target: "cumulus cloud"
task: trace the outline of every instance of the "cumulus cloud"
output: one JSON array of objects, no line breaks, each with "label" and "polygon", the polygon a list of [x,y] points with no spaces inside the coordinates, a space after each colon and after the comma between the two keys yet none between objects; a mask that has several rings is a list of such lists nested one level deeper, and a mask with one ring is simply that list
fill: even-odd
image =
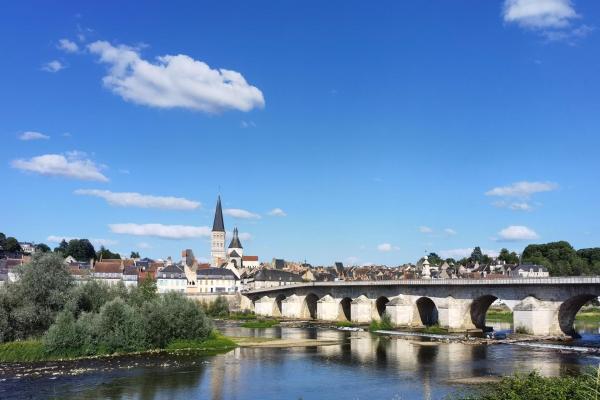
[{"label": "cumulus cloud", "polygon": [[433,229],[427,226],[420,226],[419,229],[420,232],[423,233],[433,233]]},{"label": "cumulus cloud", "polygon": [[183,198],[168,196],[162,196],[146,195],[134,192],[113,192],[108,190],[86,189],[80,189],[73,192],[78,195],[85,195],[97,197],[104,199],[111,205],[125,207],[155,208],[185,210],[192,210],[198,208],[202,203]]},{"label": "cumulus cloud", "polygon": [[127,234],[137,236],[146,236],[163,238],[168,239],[182,239],[204,237],[210,237],[211,233],[211,229],[207,226],[166,225],[160,224],[146,224],[124,223],[120,223],[116,224],[109,224],[109,228],[113,233],[122,234]]},{"label": "cumulus cloud", "polygon": [[377,250],[381,252],[390,252],[395,250],[399,250],[399,247],[393,245],[389,243],[382,243],[377,246]]},{"label": "cumulus cloud", "polygon": [[498,234],[498,241],[515,241],[534,240],[539,238],[538,234],[533,230],[525,226],[513,225],[508,227],[501,230]]},{"label": "cumulus cloud", "polygon": [[57,48],[64,51],[68,53],[74,53],[78,51],[79,49],[78,45],[74,42],[68,39],[64,38],[60,39],[57,45]]},{"label": "cumulus cloud", "polygon": [[262,92],[257,88],[247,83],[244,77],[238,72],[225,69],[212,69],[205,63],[182,54],[160,56],[154,61],[149,61],[142,58],[138,49],[124,45],[114,46],[105,41],[97,41],[88,45],[88,50],[99,57],[100,62],[107,64],[109,68],[107,75],[103,79],[104,86],[127,101],[158,108],[180,108],[215,113],[230,109],[249,111],[255,108],[263,108],[265,103]]},{"label": "cumulus cloud", "polygon": [[284,217],[288,215],[280,208],[275,208],[268,212],[268,214],[271,216]]},{"label": "cumulus cloud", "polygon": [[572,0],[505,0],[503,10],[503,18],[505,22],[516,24],[521,27],[527,29],[537,32],[550,41],[561,41],[577,39],[586,36],[594,29],[586,25],[582,25],[574,28],[572,23],[582,17],[574,9]]},{"label": "cumulus cloud", "polygon": [[261,219],[260,215],[251,212],[243,209],[229,208],[231,209],[224,209],[223,212],[224,214],[232,217],[238,219]]},{"label": "cumulus cloud", "polygon": [[23,141],[40,140],[46,140],[50,139],[50,136],[44,134],[39,132],[33,131],[26,131],[19,135],[19,139]]},{"label": "cumulus cloud", "polygon": [[84,153],[76,152],[69,152],[65,155],[59,154],[48,154],[30,158],[31,159],[16,159],[11,162],[11,167],[21,170],[48,176],[60,176],[74,179],[107,182],[109,179],[100,171],[100,167],[90,160],[86,158]]},{"label": "cumulus cloud", "polygon": [[56,60],[52,60],[52,61],[46,63],[42,65],[41,69],[44,71],[48,72],[55,73],[65,68],[65,67],[60,61]]},{"label": "cumulus cloud", "polygon": [[551,182],[536,182],[520,181],[507,186],[496,187],[484,193],[488,196],[515,197],[527,198],[536,193],[553,191],[558,189],[558,184]]}]

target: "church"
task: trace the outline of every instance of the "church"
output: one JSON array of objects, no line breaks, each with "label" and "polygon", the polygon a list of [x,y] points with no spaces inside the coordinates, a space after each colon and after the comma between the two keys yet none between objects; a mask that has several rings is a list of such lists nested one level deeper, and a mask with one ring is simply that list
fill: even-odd
[{"label": "church", "polygon": [[211,237],[211,259],[213,267],[217,267],[226,268],[232,271],[239,277],[243,269],[253,269],[259,267],[258,256],[244,256],[244,250],[239,237],[239,233],[237,227],[233,229],[233,237],[227,248],[225,248],[226,238],[226,233],[224,225],[221,199],[219,195],[217,200]]}]

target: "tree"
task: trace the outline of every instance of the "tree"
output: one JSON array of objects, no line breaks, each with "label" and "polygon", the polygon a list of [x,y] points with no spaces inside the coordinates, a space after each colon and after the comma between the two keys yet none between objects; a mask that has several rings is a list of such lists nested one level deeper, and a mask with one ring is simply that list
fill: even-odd
[{"label": "tree", "polygon": [[538,244],[528,245],[524,250],[522,256],[523,263],[530,263],[542,265],[548,268],[550,275],[555,276],[565,276],[582,275],[594,273],[586,259],[580,257],[572,246],[567,241],[561,241],[557,242],[552,242],[544,244]]},{"label": "tree", "polygon": [[0,232],[0,248],[4,248],[4,244],[5,244],[6,237],[4,233]]},{"label": "tree", "polygon": [[440,265],[442,262],[442,260],[436,253],[432,252],[428,254],[428,259],[431,265]]},{"label": "tree", "polygon": [[518,264],[519,262],[519,256],[514,252],[509,252],[509,250],[505,248],[502,248],[498,257],[499,260],[503,261],[507,264]]},{"label": "tree", "polygon": [[471,262],[481,262],[483,258],[483,255],[480,247],[478,246],[474,248],[471,254],[470,259]]},{"label": "tree", "polygon": [[5,252],[18,252],[22,251],[21,247],[17,239],[13,237],[7,237],[4,241],[3,245],[2,246]]},{"label": "tree", "polygon": [[88,261],[92,259],[96,258],[96,253],[93,245],[89,241],[88,239],[73,239],[69,241],[64,257],[71,256],[79,261]]},{"label": "tree", "polygon": [[60,243],[59,246],[55,247],[53,251],[56,253],[60,253],[64,256],[66,257],[67,247],[68,249],[68,244],[64,238]]},{"label": "tree", "polygon": [[37,252],[44,253],[50,252],[50,247],[43,243],[38,243],[40,244],[35,245],[35,249]]},{"label": "tree", "polygon": [[134,258],[138,259],[141,258],[139,252],[133,251],[132,251],[130,255],[130,258]]},{"label": "tree", "polygon": [[111,259],[121,259],[121,257],[119,253],[113,253],[108,249],[107,249],[103,246],[102,245],[100,249],[96,254],[96,259],[98,260]]}]

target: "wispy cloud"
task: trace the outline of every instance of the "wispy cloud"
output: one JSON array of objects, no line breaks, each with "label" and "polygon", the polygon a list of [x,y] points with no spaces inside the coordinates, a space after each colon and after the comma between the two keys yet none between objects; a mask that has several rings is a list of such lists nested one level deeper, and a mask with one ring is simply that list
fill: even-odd
[{"label": "wispy cloud", "polygon": [[230,208],[228,209],[224,209],[223,212],[224,214],[232,217],[238,219],[261,219],[260,215],[243,209]]},{"label": "wispy cloud", "polygon": [[60,61],[56,60],[52,60],[42,65],[41,69],[44,71],[48,72],[55,73],[65,68],[65,67]]},{"label": "wispy cloud", "polygon": [[419,232],[429,234],[429,233],[433,233],[433,229],[427,226],[420,226],[419,228]]},{"label": "wispy cloud", "polygon": [[451,236],[453,236],[457,234],[456,230],[455,230],[451,228],[445,228],[444,231],[445,234]]},{"label": "wispy cloud", "polygon": [[[456,260],[468,257],[470,256],[474,249],[472,246],[468,248],[460,248],[444,250],[439,251],[440,257],[444,259],[448,258],[452,258]],[[482,253],[487,255],[491,257],[497,257],[499,253],[497,250],[489,249],[482,249]]]},{"label": "wispy cloud", "polygon": [[551,182],[538,182],[520,181],[507,186],[496,187],[484,193],[488,196],[513,197],[527,198],[536,193],[553,191],[558,189],[558,184]]},{"label": "wispy cloud", "polygon": [[200,202],[177,197],[167,196],[161,196],[147,195],[134,192],[114,192],[106,190],[90,189],[80,189],[73,192],[78,195],[85,195],[97,197],[104,199],[111,205],[123,207],[156,208],[165,209],[192,210],[201,206]]},{"label": "wispy cloud", "polygon": [[74,53],[78,51],[79,49],[77,43],[65,38],[61,39],[60,39],[57,45],[57,48],[68,53]]},{"label": "wispy cloud", "polygon": [[88,45],[89,52],[99,56],[100,62],[110,65],[108,73],[103,79],[103,85],[127,101],[158,108],[182,108],[212,113],[220,112],[229,109],[249,111],[255,108],[263,108],[265,103],[262,92],[257,88],[248,84],[240,72],[224,69],[212,69],[205,63],[183,54],[158,56],[154,63],[141,58],[139,49],[123,45],[115,46],[105,41],[97,41]]},{"label": "wispy cloud", "polygon": [[[104,247],[118,244],[118,241],[110,239],[96,238],[90,238],[89,240],[95,247],[106,246]],[[82,239],[84,238],[73,237],[54,235],[49,235],[46,240],[51,243],[59,243],[64,240],[68,242],[75,239]]]},{"label": "wispy cloud", "polygon": [[113,233],[122,234],[127,234],[137,236],[146,236],[170,239],[182,239],[204,237],[210,237],[211,233],[211,229],[207,226],[168,225],[158,224],[119,223],[117,224],[109,224],[109,228]]},{"label": "wispy cloud", "polygon": [[33,131],[26,131],[19,135],[19,139],[23,141],[42,140],[46,140],[50,139],[50,136],[44,134],[39,132]]},{"label": "wispy cloud", "polygon": [[592,32],[593,28],[586,25],[582,25],[573,27],[573,22],[582,18],[576,11],[571,0],[505,0],[503,10],[503,18],[505,22],[516,24],[521,27],[538,33],[542,36],[551,41],[571,41],[575,39],[582,38]]},{"label": "wispy cloud", "polygon": [[283,217],[287,216],[287,212],[286,214],[281,208],[275,208],[268,212],[268,215],[273,216],[279,217]]},{"label": "wispy cloud", "polygon": [[539,238],[539,235],[532,229],[528,227],[524,226],[517,225],[513,225],[508,227],[501,230],[498,235],[497,241],[519,241],[534,240]]},{"label": "wispy cloud", "polygon": [[389,243],[382,243],[377,246],[377,250],[381,252],[389,252],[399,250],[399,247],[393,245]]},{"label": "wispy cloud", "polygon": [[70,152],[65,155],[59,154],[48,154],[30,158],[31,159],[18,159],[11,162],[11,167],[21,170],[48,176],[59,176],[74,179],[94,181],[107,182],[109,179],[99,170],[102,168],[89,159],[85,158],[84,154],[77,152]]}]

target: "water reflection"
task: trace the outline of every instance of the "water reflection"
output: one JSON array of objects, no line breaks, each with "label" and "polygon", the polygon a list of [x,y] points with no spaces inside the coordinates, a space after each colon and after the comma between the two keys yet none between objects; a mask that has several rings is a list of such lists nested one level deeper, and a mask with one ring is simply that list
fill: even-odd
[{"label": "water reflection", "polygon": [[238,348],[228,353],[211,357],[177,357],[175,363],[165,364],[165,359],[149,360],[145,366],[107,371],[97,371],[73,377],[23,379],[13,383],[9,381],[0,383],[0,398],[38,397],[75,399],[143,399],[202,398],[217,400],[262,398],[266,400],[288,398],[344,398],[361,399],[370,398],[434,399],[442,398],[457,388],[450,381],[455,379],[508,374],[533,370],[552,376],[576,372],[586,365],[597,363],[597,359],[590,356],[508,345],[478,345],[457,343],[433,342],[423,338],[401,338],[372,335],[366,332],[348,332],[311,328],[293,328],[247,329],[225,325],[221,329],[226,335],[318,339],[344,339],[342,344],[318,347],[266,348]]}]

